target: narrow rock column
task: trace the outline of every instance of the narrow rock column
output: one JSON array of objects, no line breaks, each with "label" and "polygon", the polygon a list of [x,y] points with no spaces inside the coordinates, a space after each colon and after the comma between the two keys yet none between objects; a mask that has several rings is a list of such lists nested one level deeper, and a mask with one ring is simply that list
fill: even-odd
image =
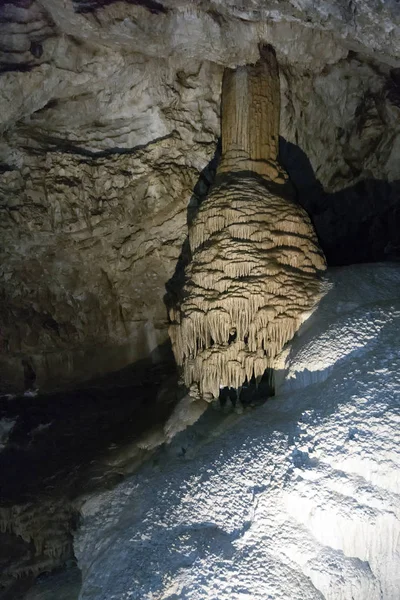
[{"label": "narrow rock column", "polygon": [[222,159],[218,171],[226,172],[250,171],[274,180],[284,180],[283,173],[277,162],[278,152],[280,112],[280,91],[278,66],[274,51],[270,46],[262,49],[262,55],[259,61],[254,65],[237,67],[237,69],[226,69],[223,78],[221,101],[222,123]]},{"label": "narrow rock column", "polygon": [[221,387],[240,389],[244,383],[261,377],[267,368],[273,368],[275,359],[317,302],[320,294],[320,274],[325,268],[325,261],[309,218],[303,209],[290,198],[286,175],[278,163],[279,105],[279,75],[275,54],[271,48],[266,48],[257,64],[225,71],[222,90],[222,158],[213,189],[200,207],[189,231],[192,260],[186,269],[181,302],[170,310],[171,327],[169,331],[177,363],[182,366],[186,386],[198,389],[204,400],[218,398]]}]

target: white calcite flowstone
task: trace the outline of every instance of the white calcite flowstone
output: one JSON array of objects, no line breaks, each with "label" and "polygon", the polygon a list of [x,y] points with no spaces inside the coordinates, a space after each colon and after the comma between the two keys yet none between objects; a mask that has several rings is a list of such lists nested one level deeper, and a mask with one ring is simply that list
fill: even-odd
[{"label": "white calcite flowstone", "polygon": [[262,600],[269,599],[302,600],[397,600],[400,596],[400,338],[400,266],[376,264],[327,271],[332,286],[283,359],[277,395],[256,411],[251,411],[218,436],[204,439],[206,429],[201,421],[181,435],[150,464],[111,491],[88,498],[82,509],[82,524],[75,536],[75,549],[84,580],[79,600],[184,600]]}]

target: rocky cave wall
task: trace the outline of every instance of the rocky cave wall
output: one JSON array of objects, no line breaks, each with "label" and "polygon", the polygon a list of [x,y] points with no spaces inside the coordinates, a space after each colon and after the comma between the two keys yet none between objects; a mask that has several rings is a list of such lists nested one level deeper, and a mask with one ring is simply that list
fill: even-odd
[{"label": "rocky cave wall", "polygon": [[300,201],[312,217],[323,248],[331,264],[391,258],[399,256],[400,104],[400,38],[398,2],[273,2],[254,0],[221,2],[139,1],[133,2],[49,0],[15,0],[0,6],[0,73],[1,307],[1,388],[10,392],[30,388],[52,389],[86,380],[105,372],[114,371],[150,354],[157,360],[160,345],[167,339],[167,321],[164,301],[165,285],[174,273],[187,233],[187,208],[196,206],[209,187],[213,171],[209,166],[215,154],[220,133],[220,91],[223,68],[256,61],[260,42],[272,44],[276,50],[281,72],[281,158],[297,188]]}]

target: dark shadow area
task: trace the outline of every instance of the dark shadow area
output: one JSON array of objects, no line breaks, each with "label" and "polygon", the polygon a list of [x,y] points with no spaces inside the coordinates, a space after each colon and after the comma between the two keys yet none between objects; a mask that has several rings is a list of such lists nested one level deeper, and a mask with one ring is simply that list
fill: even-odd
[{"label": "dark shadow area", "polygon": [[296,191],[298,201],[310,215],[329,266],[342,266],[356,263],[400,260],[400,181],[387,182],[383,180],[365,179],[352,186],[334,193],[326,193],[315,175],[309,159],[300,147],[280,138],[280,161],[287,171]]},{"label": "dark shadow area", "polygon": [[274,395],[274,374],[273,369],[267,369],[259,380],[258,382],[254,376],[249,383],[247,380],[239,390],[232,388],[224,387],[220,392],[219,400],[222,407],[230,407],[231,404],[234,408],[239,402],[245,408],[250,407],[254,408],[265,403],[266,399]]},{"label": "dark shadow area", "polygon": [[[74,0],[74,7],[76,12],[82,13],[93,12],[100,9],[117,2],[119,0]],[[155,0],[124,0],[129,4],[138,5],[143,7],[147,9],[150,13],[155,14],[166,14],[169,10],[159,2]]]},{"label": "dark shadow area", "polygon": [[[200,174],[199,178],[195,186],[187,208],[187,225],[190,227],[198,212],[200,205],[206,197],[212,184],[214,183],[216,175],[216,171],[221,155],[222,146],[219,138],[216,150],[212,159]],[[182,247],[181,252],[176,265],[174,273],[165,286],[167,292],[164,296],[164,300],[168,313],[171,307],[178,304],[185,279],[185,269],[191,259],[189,240],[187,235]]]},{"label": "dark shadow area", "polygon": [[0,600],[26,600],[28,592],[28,598],[32,600],[37,600],[41,598],[44,600],[78,600],[82,584],[82,573],[76,565],[71,564],[64,568],[56,568],[50,573],[43,573],[36,578],[32,575],[28,575],[17,579],[10,585],[6,591],[0,593]]},{"label": "dark shadow area", "polygon": [[[146,445],[138,447],[136,441],[147,432],[161,430],[184,391],[178,384],[176,368],[169,341],[158,347],[147,357],[117,372],[94,379],[79,388],[50,394],[10,396],[0,397],[0,421],[15,421],[4,449],[0,453],[0,600],[20,600],[35,582],[35,574],[41,573],[35,585],[40,585],[41,578],[56,568],[64,578],[63,569],[74,564],[72,535],[79,522],[79,515],[74,501],[85,494],[112,488],[151,454]],[[26,530],[33,531],[31,539],[24,539],[13,531],[8,511],[12,506],[17,519],[21,507]],[[62,543],[62,553],[49,562],[48,555],[37,547],[52,541],[54,534]],[[30,529],[30,521],[37,524]],[[27,378],[31,375],[27,367]]]},{"label": "dark shadow area", "polygon": [[[20,145],[24,149],[35,154],[45,154],[49,151],[60,151],[64,153],[78,155],[88,159],[92,159],[103,158],[116,155],[134,155],[140,151],[154,144],[173,137],[175,135],[173,132],[152,140],[144,144],[139,144],[131,148],[111,147],[105,150],[94,151],[86,149],[84,146],[72,143],[68,140],[44,133],[38,133],[33,129],[29,129],[29,139],[37,143],[37,147],[27,143]],[[22,134],[28,130],[25,125],[20,125],[18,131]],[[52,107],[51,105],[34,112],[40,112]]]},{"label": "dark shadow area", "polygon": [[16,419],[6,447],[0,454],[0,507],[34,500],[36,496],[44,491],[54,497],[59,496],[73,498],[76,493],[82,493],[92,486],[87,477],[87,469],[93,467],[93,461],[100,459],[112,444],[120,446],[135,439],[147,429],[166,421],[179,396],[176,368],[169,341],[153,351],[157,354],[158,363],[151,355],[118,372],[93,380],[79,389],[30,397],[24,396],[0,398],[0,419]]},{"label": "dark shadow area", "polygon": [[26,73],[32,71],[35,66],[37,66],[35,62],[27,63],[10,63],[0,62],[0,73],[15,72]]}]

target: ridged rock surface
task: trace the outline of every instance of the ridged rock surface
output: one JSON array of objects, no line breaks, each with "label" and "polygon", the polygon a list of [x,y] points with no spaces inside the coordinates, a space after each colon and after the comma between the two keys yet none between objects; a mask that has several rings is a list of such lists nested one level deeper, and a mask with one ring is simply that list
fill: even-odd
[{"label": "ridged rock surface", "polygon": [[185,282],[181,292],[182,300],[170,313],[172,324],[170,334],[173,350],[179,365],[183,366],[184,379],[187,386],[198,385],[202,398],[218,398],[221,388],[240,389],[246,382],[259,381],[267,369],[273,367],[275,359],[320,298],[320,274],[327,267],[309,216],[293,199],[293,191],[278,160],[280,101],[279,69],[274,49],[270,46],[260,47],[260,59],[253,65],[226,70],[223,79],[221,101],[222,154],[215,185],[201,206],[189,230],[191,261],[185,272]]},{"label": "ridged rock surface", "polygon": [[185,382],[188,387],[198,382],[202,396],[217,398],[222,387],[239,388],[254,377],[260,379],[266,369],[273,367],[275,358],[311,311],[320,295],[320,274],[325,270],[325,261],[311,223],[305,211],[290,199],[282,196],[282,186],[271,187],[265,179],[234,174],[215,185],[209,196],[203,203],[189,233],[192,261],[187,270],[182,302],[177,309],[171,311],[172,320],[177,322],[170,327],[173,349],[179,365],[183,365]]}]

